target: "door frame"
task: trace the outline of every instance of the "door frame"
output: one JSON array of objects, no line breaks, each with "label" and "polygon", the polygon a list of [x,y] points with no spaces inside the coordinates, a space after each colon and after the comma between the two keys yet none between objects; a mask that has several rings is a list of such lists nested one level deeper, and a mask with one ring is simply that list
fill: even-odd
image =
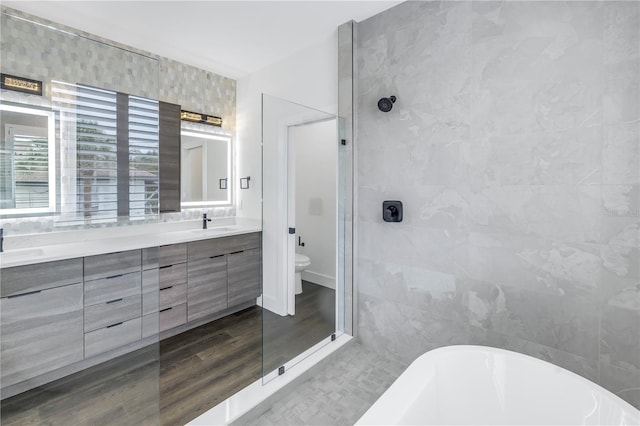
[{"label": "door frame", "polygon": [[[284,198],[286,203],[287,219],[287,228],[285,233],[287,254],[286,255],[286,270],[283,272],[286,277],[286,288],[287,310],[287,315],[295,315],[295,259],[296,237],[297,231],[295,217],[295,211],[296,201],[295,192],[296,188],[295,173],[295,141],[292,134],[294,128],[312,125],[329,121],[335,121],[335,144],[339,143],[339,116],[314,120],[305,120],[286,125],[286,162],[285,179]],[[338,261],[337,256],[339,251],[336,246],[335,272],[336,282],[338,279]],[[337,157],[334,171],[337,177],[339,163]],[[288,234],[288,228],[296,228],[296,233],[292,234]],[[338,226],[336,226],[336,231],[335,240],[337,246],[338,238]],[[337,200],[338,195],[337,186],[334,193]],[[338,221],[338,213],[336,208],[335,216]],[[337,286],[336,284],[336,297],[337,295]]]}]

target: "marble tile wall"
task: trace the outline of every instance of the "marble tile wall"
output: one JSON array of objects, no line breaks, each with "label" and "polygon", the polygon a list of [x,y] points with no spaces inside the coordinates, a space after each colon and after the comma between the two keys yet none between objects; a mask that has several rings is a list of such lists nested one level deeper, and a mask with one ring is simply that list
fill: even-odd
[{"label": "marble tile wall", "polygon": [[[553,362],[597,382],[640,408],[640,54],[640,2],[499,2],[427,1],[404,3],[358,24],[357,42],[358,286],[358,335],[361,342],[385,355],[407,361],[432,348],[452,344],[483,344],[515,350]],[[380,206],[385,199],[402,199],[405,209],[403,223],[384,223]],[[377,99],[391,94],[399,98],[389,114],[376,108]]]},{"label": "marble tile wall", "polygon": [[[2,7],[0,17],[0,72],[44,81],[44,97],[34,96],[3,90],[1,100],[38,105],[51,106],[50,80],[56,80],[85,84],[182,105],[183,109],[224,117],[222,131],[235,136],[236,122],[236,81],[220,75],[109,40],[30,15],[14,9]],[[2,225],[9,234],[27,234],[60,230],[55,218],[3,218]],[[204,209],[191,209],[178,213],[165,214],[150,218],[146,222],[166,222],[188,220],[207,212],[213,217],[235,216],[235,206]],[[143,222],[120,221],[116,223],[90,225],[96,227],[131,225]]]}]

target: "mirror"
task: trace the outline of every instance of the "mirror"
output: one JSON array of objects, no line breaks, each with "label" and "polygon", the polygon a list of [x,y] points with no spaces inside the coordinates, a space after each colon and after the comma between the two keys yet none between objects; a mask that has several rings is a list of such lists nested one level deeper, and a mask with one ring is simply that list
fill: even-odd
[{"label": "mirror", "polygon": [[181,206],[188,207],[230,204],[232,180],[231,171],[231,138],[227,135],[182,129],[181,134]]},{"label": "mirror", "polygon": [[55,163],[55,127],[54,112],[42,109],[1,104],[0,112],[0,214],[24,214],[43,213],[55,211],[56,194]]}]

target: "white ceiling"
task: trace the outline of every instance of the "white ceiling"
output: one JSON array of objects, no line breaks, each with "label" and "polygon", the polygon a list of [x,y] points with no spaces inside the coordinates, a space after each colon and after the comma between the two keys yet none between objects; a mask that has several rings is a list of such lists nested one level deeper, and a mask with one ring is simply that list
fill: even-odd
[{"label": "white ceiling", "polygon": [[236,79],[262,68],[304,48],[329,37],[338,26],[350,20],[361,21],[391,7],[401,1],[174,1],[33,1],[3,0],[1,4],[137,48],[186,63]]}]

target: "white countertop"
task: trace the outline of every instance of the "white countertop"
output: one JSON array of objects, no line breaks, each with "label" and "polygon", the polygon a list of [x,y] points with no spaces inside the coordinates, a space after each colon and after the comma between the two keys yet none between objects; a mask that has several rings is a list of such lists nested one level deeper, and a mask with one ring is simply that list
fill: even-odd
[{"label": "white countertop", "polygon": [[10,242],[6,237],[5,243],[9,242],[9,249],[5,244],[5,251],[0,254],[0,267],[5,268],[102,254],[206,239],[230,236],[261,231],[261,225],[259,221],[251,220],[240,220],[234,223],[212,223],[207,230],[201,229],[202,220],[183,223],[178,226],[173,224],[134,225],[125,227],[78,231],[70,231],[56,235],[47,235],[40,239],[36,236],[14,236]]}]

